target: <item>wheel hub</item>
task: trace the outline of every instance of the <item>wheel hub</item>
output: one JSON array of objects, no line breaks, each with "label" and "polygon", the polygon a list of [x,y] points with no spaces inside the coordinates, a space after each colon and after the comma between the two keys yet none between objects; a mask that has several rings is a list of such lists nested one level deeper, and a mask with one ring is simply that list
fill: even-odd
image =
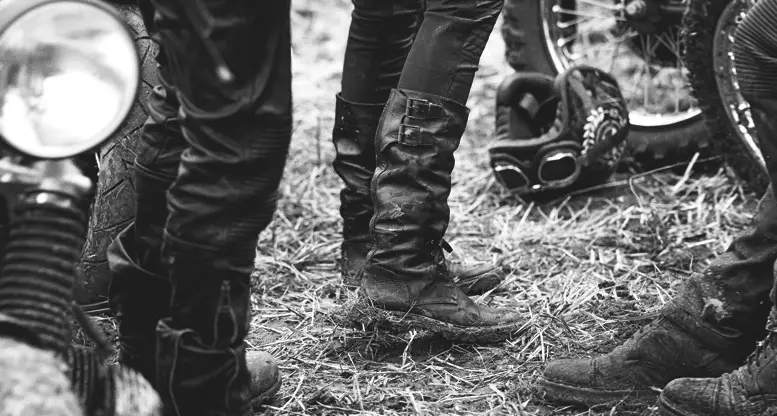
[{"label": "wheel hub", "polygon": [[625,19],[625,23],[642,34],[656,34],[663,33],[680,23],[682,18],[682,9],[679,14],[674,8],[670,7],[672,2],[668,0],[631,0],[626,3],[623,8],[623,16]]}]

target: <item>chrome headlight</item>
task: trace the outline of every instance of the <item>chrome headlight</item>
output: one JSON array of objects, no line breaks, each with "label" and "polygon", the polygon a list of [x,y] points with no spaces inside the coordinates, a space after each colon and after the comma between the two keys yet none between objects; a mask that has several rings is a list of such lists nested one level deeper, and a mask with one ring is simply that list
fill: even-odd
[{"label": "chrome headlight", "polygon": [[137,93],[139,81],[139,58],[131,35],[123,21],[108,5],[92,0],[5,0],[0,5],[0,136],[14,148],[33,157],[51,159],[70,157],[88,150],[98,145],[118,129],[130,111]]}]

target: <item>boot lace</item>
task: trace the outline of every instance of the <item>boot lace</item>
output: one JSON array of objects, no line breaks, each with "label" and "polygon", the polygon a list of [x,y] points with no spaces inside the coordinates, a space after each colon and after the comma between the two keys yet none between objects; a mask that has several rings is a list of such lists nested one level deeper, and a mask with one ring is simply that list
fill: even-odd
[{"label": "boot lace", "polygon": [[453,251],[453,250],[449,243],[444,239],[442,239],[438,242],[432,242],[432,256],[436,264],[438,265],[441,276],[446,276],[446,277],[450,275],[445,258],[444,251],[450,253]]},{"label": "boot lace", "polygon": [[777,333],[769,332],[766,338],[762,341],[758,343],[756,349],[747,357],[746,363],[743,367],[748,373],[749,375],[754,376],[755,370],[761,367],[764,360],[768,358],[769,354],[774,353],[777,349],[774,342],[777,341]]}]

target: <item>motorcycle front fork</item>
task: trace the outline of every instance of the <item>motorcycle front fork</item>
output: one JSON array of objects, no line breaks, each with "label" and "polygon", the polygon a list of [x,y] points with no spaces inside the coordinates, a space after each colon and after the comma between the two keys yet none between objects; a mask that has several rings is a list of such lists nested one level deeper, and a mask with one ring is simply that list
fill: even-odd
[{"label": "motorcycle front fork", "polygon": [[[70,317],[75,316],[90,336],[95,338],[95,327],[73,308],[73,289],[76,279],[76,269],[86,237],[88,202],[85,198],[93,184],[70,159],[40,161],[30,164],[23,164],[8,158],[0,159],[0,193],[6,201],[9,219],[7,226],[5,241],[0,243],[3,255],[0,261],[0,314],[22,317],[21,322],[43,342],[42,347],[64,354],[71,342],[69,330]],[[32,305],[40,313],[31,313],[22,305]],[[98,344],[108,345],[104,338],[97,336]]]}]

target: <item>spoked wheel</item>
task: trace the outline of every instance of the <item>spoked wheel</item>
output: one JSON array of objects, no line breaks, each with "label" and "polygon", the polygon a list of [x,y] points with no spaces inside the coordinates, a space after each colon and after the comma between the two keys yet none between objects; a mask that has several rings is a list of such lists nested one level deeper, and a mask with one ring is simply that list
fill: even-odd
[{"label": "spoked wheel", "polygon": [[724,155],[730,167],[756,192],[762,193],[768,185],[768,175],[764,159],[758,146],[755,129],[749,105],[740,94],[734,62],[733,46],[735,29],[755,2],[751,0],[690,0],[684,22],[683,40],[686,46],[683,59],[690,73],[689,77],[696,96],[707,121],[709,129],[713,134],[713,143],[718,153]]},{"label": "spoked wheel", "polygon": [[710,150],[709,133],[705,128],[697,101],[692,94],[681,56],[680,25],[685,7],[682,0],[629,1],[621,0],[507,0],[503,30],[506,43],[508,61],[518,71],[530,70],[556,74],[575,64],[592,65],[611,73],[618,81],[629,106],[632,131],[628,139],[631,151],[636,160],[644,165],[664,164],[690,158],[696,152]]}]

